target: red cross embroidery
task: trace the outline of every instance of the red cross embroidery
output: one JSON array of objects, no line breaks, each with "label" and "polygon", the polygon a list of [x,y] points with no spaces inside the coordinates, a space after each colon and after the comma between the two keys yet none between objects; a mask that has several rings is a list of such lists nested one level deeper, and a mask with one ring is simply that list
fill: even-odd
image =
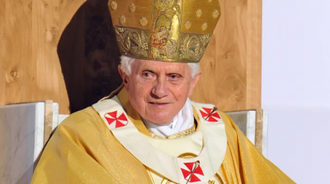
[{"label": "red cross embroidery", "polygon": [[117,128],[122,127],[127,125],[128,121],[126,117],[123,112],[118,118],[117,115],[117,111],[113,111],[115,112],[110,112],[105,114],[105,117],[109,125],[111,125],[115,120],[115,128]]},{"label": "red cross embroidery", "polygon": [[187,180],[189,182],[195,182],[202,181],[195,175],[198,174],[204,176],[204,174],[199,164],[199,161],[195,162],[185,163],[184,164],[188,169],[188,170],[181,168],[182,173],[186,181]]},{"label": "red cross embroidery", "polygon": [[204,110],[200,110],[200,112],[201,114],[204,119],[207,117],[209,117],[206,120],[210,122],[217,122],[218,120],[214,118],[218,118],[221,119],[221,118],[218,112],[216,111],[212,112],[213,109],[211,108],[207,108],[203,107],[202,109]]}]

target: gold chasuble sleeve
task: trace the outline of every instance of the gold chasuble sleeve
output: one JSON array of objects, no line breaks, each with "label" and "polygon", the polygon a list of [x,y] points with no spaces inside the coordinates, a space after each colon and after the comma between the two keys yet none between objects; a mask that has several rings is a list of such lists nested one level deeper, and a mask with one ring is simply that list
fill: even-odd
[{"label": "gold chasuble sleeve", "polygon": [[92,107],[90,107],[71,115],[63,122],[57,128],[46,147],[35,170],[31,184],[102,184],[117,183],[124,184],[128,183],[145,184],[151,183],[147,172],[144,166],[134,157],[116,140],[97,113]]},{"label": "gold chasuble sleeve", "polygon": [[247,138],[227,114],[223,113],[220,113],[222,118],[226,125],[227,141],[227,149],[226,153],[225,158],[221,166],[221,172],[227,183],[233,184],[231,183],[262,184],[290,184],[296,183],[292,180],[276,166],[262,155],[257,149]]},{"label": "gold chasuble sleeve", "polygon": [[[31,184],[100,184],[104,183],[135,184],[148,184],[152,182],[145,166],[128,151],[121,144],[107,127],[97,112],[91,107],[70,115],[65,121],[60,124],[43,151],[42,155],[34,173]],[[291,179],[263,156],[243,134],[229,117],[225,113],[220,113],[225,125],[227,137],[227,148],[223,162],[219,169],[223,179],[226,184],[238,184],[242,183],[253,184],[261,184],[294,183]]]}]

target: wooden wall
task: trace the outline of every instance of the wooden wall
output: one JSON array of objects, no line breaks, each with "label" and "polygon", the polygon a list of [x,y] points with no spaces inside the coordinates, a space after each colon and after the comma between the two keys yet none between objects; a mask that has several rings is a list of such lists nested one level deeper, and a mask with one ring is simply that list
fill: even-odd
[{"label": "wooden wall", "polygon": [[[113,44],[108,13],[104,8],[107,0],[90,0],[84,4],[84,0],[0,0],[0,105],[51,99],[60,104],[60,113],[67,113],[76,111],[94,103],[99,98],[110,91],[121,82],[115,70],[119,60],[115,59],[118,53]],[[214,35],[201,63],[202,77],[192,98],[197,101],[215,103],[223,111],[260,108],[261,94],[261,0],[220,0],[222,13]]]},{"label": "wooden wall", "polygon": [[261,0],[220,0],[221,10],[221,16],[214,33],[213,37],[201,62],[202,77],[196,87],[192,99],[196,101],[215,104],[220,110],[228,111],[261,108],[261,10],[262,12]]},{"label": "wooden wall", "polygon": [[0,76],[0,105],[25,102],[38,101],[49,99],[59,102],[62,113],[68,112],[68,98],[57,54],[57,44],[64,29],[77,9],[82,4],[83,0],[0,0],[0,31],[1,35],[0,52],[1,71]]}]

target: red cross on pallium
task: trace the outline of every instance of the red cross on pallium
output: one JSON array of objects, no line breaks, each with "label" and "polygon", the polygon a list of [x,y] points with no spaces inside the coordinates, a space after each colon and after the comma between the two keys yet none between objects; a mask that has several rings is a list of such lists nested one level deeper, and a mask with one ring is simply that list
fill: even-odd
[{"label": "red cross on pallium", "polygon": [[[185,179],[187,180],[189,179],[189,182],[195,182],[202,181],[195,175],[198,174],[204,176],[204,174],[200,166],[201,165],[197,165],[197,166],[194,171],[194,166],[196,165],[193,165],[198,163],[192,162],[188,163],[184,163],[184,164],[188,169],[188,170],[181,168],[182,173]],[[190,179],[188,178],[190,177]]]},{"label": "red cross on pallium", "polygon": [[105,114],[105,117],[109,125],[111,125],[114,121],[115,123],[115,128],[117,128],[122,127],[127,125],[128,121],[124,113],[122,113],[118,118],[117,115],[117,111],[113,111],[115,112],[110,112]]},{"label": "red cross on pallium", "polygon": [[[200,112],[202,116],[205,119],[208,115],[207,121],[212,122],[217,122],[218,120],[214,118],[218,118],[221,119],[221,118],[218,112],[216,111],[215,111],[211,114],[211,113],[213,109],[211,108],[203,108],[205,107],[201,108],[204,110],[200,110]],[[211,115],[209,115],[210,113]]]}]

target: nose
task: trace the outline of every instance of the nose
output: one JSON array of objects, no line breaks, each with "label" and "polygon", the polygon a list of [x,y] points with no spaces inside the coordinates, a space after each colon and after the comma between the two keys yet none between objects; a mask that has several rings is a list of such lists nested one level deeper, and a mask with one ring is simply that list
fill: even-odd
[{"label": "nose", "polygon": [[158,77],[156,81],[155,79],[155,83],[152,89],[151,94],[153,98],[160,99],[165,97],[169,94],[169,90],[167,84],[166,78],[162,76],[163,77]]}]

